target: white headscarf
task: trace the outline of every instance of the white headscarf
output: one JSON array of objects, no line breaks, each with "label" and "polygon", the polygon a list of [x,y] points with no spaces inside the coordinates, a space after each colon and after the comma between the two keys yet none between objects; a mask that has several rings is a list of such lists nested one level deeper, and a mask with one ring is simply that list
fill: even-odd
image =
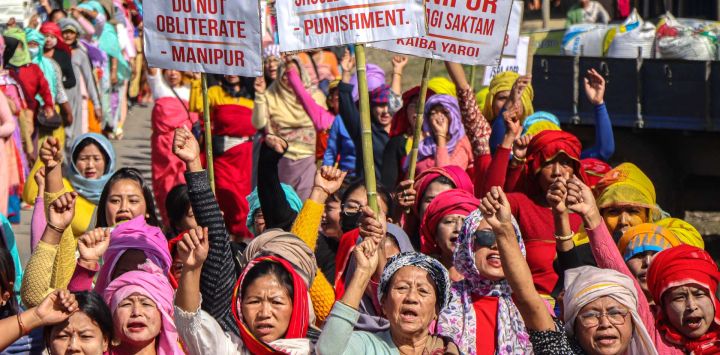
[{"label": "white headscarf", "polygon": [[574,332],[574,324],[580,310],[586,305],[601,297],[609,296],[626,307],[630,311],[634,324],[634,331],[627,351],[627,355],[654,355],[658,354],[653,342],[644,325],[637,311],[638,298],[636,289],[632,280],[619,272],[609,269],[602,269],[591,266],[583,266],[565,271],[564,319],[566,332],[572,336]]}]

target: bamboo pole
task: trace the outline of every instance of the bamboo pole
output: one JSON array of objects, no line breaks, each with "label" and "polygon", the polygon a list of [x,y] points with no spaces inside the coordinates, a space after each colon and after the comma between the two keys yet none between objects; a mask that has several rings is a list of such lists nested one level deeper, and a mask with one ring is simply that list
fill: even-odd
[{"label": "bamboo pole", "polygon": [[372,137],[372,129],[369,104],[369,96],[366,73],[365,44],[355,44],[355,53],[357,64],[357,69],[360,117],[363,164],[365,180],[365,184],[368,200],[368,205],[377,215],[379,211],[377,200],[377,195]]},{"label": "bamboo pole", "polygon": [[422,137],[422,127],[424,116],[424,108],[426,100],[426,95],[428,84],[432,59],[426,58],[424,64],[424,68],[418,102],[416,106],[417,116],[413,137],[413,139],[409,165],[408,180],[415,180],[416,167],[418,154],[419,143]]},{"label": "bamboo pole", "polygon": [[209,178],[212,191],[215,192],[215,185],[213,160],[212,139],[211,124],[210,120],[209,103],[207,83],[207,78],[205,73],[202,73],[201,80],[202,85],[203,107],[204,135],[206,156],[207,168]]},{"label": "bamboo pole", "polygon": [[473,65],[471,66],[470,75],[470,87],[473,91],[474,93],[476,79],[476,75],[477,69],[475,65]]}]

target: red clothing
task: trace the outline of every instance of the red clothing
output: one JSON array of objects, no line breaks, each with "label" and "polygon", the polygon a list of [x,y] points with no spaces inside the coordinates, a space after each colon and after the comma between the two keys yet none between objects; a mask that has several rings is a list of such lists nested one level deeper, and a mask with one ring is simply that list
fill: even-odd
[{"label": "red clothing", "polygon": [[32,63],[19,67],[20,68],[10,67],[9,72],[12,78],[16,80],[21,85],[28,109],[36,113],[39,105],[39,103],[36,98],[36,95],[40,95],[44,102],[44,108],[48,108],[52,109],[54,105],[50,89],[47,81],[39,65]]},{"label": "red clothing", "polygon": [[476,351],[478,355],[494,355],[497,348],[497,318],[499,298],[490,296],[477,296],[473,295],[473,307],[475,312],[477,333],[476,342]]},{"label": "red clothing", "polygon": [[359,229],[356,228],[346,233],[341,237],[338,248],[335,260],[336,264],[336,274],[334,275],[335,283],[334,282],[335,288],[336,300],[341,299],[345,291],[345,273],[352,253],[359,237]]}]

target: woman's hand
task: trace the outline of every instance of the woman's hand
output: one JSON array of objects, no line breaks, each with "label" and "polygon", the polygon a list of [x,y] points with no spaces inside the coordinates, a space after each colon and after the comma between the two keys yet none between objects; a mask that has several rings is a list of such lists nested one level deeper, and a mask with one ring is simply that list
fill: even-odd
[{"label": "woman's hand", "polygon": [[96,228],[83,234],[78,241],[78,249],[80,256],[78,262],[80,264],[87,269],[91,270],[95,268],[109,246],[110,238],[110,233],[108,229],[102,228]]},{"label": "woman's hand", "polygon": [[41,169],[38,169],[34,176],[35,182],[37,183],[38,189],[38,196],[43,196],[43,195],[45,191],[45,169],[43,168],[39,168]]},{"label": "woman's hand", "polygon": [[595,106],[600,105],[604,103],[605,85],[605,79],[594,69],[588,70],[585,78],[584,79],[584,86],[587,97],[590,102]]},{"label": "woman's hand", "polygon": [[79,309],[79,308],[75,295],[66,290],[55,290],[46,297],[37,307],[32,310],[33,315],[39,323],[39,326],[44,326],[56,324],[66,320],[75,312]]},{"label": "woman's hand", "polygon": [[527,149],[531,140],[532,140],[533,135],[525,135],[518,138],[514,141],[512,150],[513,152],[513,156],[518,159],[522,160],[526,159],[527,155]]},{"label": "woman's hand", "polygon": [[347,48],[341,60],[342,76],[342,81],[345,83],[349,83],[351,80],[353,72],[355,68],[355,58],[351,55],[349,50]]},{"label": "woman's hand", "polygon": [[501,187],[494,185],[482,200],[480,204],[479,208],[483,215],[494,231],[498,231],[508,227],[512,228],[512,216],[511,207],[508,200]]},{"label": "woman's hand", "polygon": [[432,131],[438,145],[443,147],[449,139],[449,128],[450,122],[447,116],[443,114],[435,114],[430,117],[430,124]]},{"label": "woman's hand", "polygon": [[392,58],[392,60],[393,74],[397,74],[402,75],[404,68],[408,63],[409,60],[407,56],[399,55],[397,55]]},{"label": "woman's hand", "polygon": [[178,255],[183,266],[183,273],[187,272],[200,270],[202,266],[207,258],[209,250],[208,233],[208,228],[197,227],[184,234],[182,240],[178,242]]},{"label": "woman's hand", "polygon": [[368,239],[372,239],[375,243],[379,244],[381,240],[385,237],[385,232],[384,225],[380,222],[378,218],[372,209],[368,206],[363,206],[361,211],[363,214],[359,220],[359,233],[363,240]]},{"label": "woman's hand", "polygon": [[590,188],[586,185],[577,177],[572,177],[567,183],[567,196],[566,203],[569,210],[582,216],[585,224],[585,227],[589,229],[594,229],[602,222],[602,218],[600,214],[593,194]]},{"label": "woman's hand", "polygon": [[513,108],[517,108],[519,116],[523,114],[522,95],[527,87],[531,84],[531,75],[525,75],[519,77],[514,84],[510,91],[510,95],[504,107],[506,111],[507,110]]},{"label": "woman's hand", "polygon": [[399,183],[397,190],[399,192],[395,194],[396,203],[404,209],[408,210],[415,205],[416,197],[417,193],[414,188],[414,180],[405,180]]},{"label": "woman's hand", "polygon": [[185,127],[180,127],[175,130],[172,149],[173,153],[180,159],[185,162],[188,167],[188,170],[193,171],[198,171],[202,170],[199,158],[200,148],[198,142],[190,131]]},{"label": "woman's hand", "polygon": [[552,210],[553,214],[558,215],[563,214],[567,212],[567,208],[565,203],[567,196],[568,189],[566,184],[567,180],[563,177],[557,177],[549,187],[546,195],[546,199]]},{"label": "woman's hand", "polygon": [[317,170],[314,180],[314,186],[318,187],[326,193],[330,195],[336,192],[340,189],[345,178],[347,173],[337,168],[330,166],[323,166]]},{"label": "woman's hand", "polygon": [[256,94],[263,94],[265,91],[267,86],[266,83],[264,76],[260,76],[255,79],[254,88]]},{"label": "woman's hand", "polygon": [[77,192],[66,192],[50,204],[47,217],[47,223],[62,230],[63,231],[69,227],[73,219]]},{"label": "woman's hand", "polygon": [[377,243],[371,239],[366,239],[357,246],[355,247],[354,252],[356,263],[356,270],[362,272],[369,277],[374,273],[378,265],[379,259],[379,255],[378,251],[379,243]]},{"label": "woman's hand", "polygon": [[264,141],[267,146],[279,154],[284,154],[288,148],[288,143],[282,138],[275,135],[269,134],[265,136]]},{"label": "woman's hand", "polygon": [[60,143],[58,139],[54,137],[48,137],[42,145],[40,149],[39,156],[42,162],[48,169],[52,169],[62,163],[62,148],[60,147]]}]

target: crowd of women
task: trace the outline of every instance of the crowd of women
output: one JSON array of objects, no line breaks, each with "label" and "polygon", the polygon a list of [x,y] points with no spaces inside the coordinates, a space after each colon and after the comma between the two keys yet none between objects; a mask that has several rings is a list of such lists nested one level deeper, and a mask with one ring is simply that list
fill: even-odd
[{"label": "crowd of women", "polygon": [[[506,71],[495,76],[489,87],[475,94],[459,64],[445,63],[448,78],[432,78],[424,107],[419,107],[420,88],[401,88],[407,57],[393,57],[389,76],[377,65],[367,64],[373,160],[377,181],[378,211],[371,210],[365,183],[355,60],[345,47],[282,56],[275,44],[264,45],[264,77],[218,76],[208,91],[215,179],[209,177],[198,115],[203,109],[197,74],[146,67],[131,39],[139,38],[141,7],[130,1],[90,1],[66,11],[51,11],[39,30],[11,26],[2,37],[4,68],[0,75],[0,204],[3,227],[0,247],[0,353],[174,354],[720,354],[719,271],[695,227],[662,211],[650,178],[631,162],[610,166],[615,146],[610,116],[604,103],[605,81],[594,69],[585,73],[584,93],[595,110],[595,142],[586,147],[549,112],[534,111],[531,78]],[[142,91],[132,93],[135,79],[152,99],[152,181],[147,181],[136,168],[118,166],[112,140],[121,138],[128,101],[145,102]],[[33,206],[30,238],[31,258],[23,265],[9,216],[16,215],[20,197]],[[415,179],[407,180],[413,136],[419,112],[424,112]]]}]

